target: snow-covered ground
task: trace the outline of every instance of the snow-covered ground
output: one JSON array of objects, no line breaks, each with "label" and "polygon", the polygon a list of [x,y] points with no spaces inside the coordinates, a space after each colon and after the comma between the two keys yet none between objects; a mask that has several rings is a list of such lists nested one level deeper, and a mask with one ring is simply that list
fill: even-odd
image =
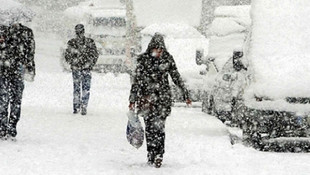
[{"label": "snow-covered ground", "polygon": [[145,144],[138,151],[126,142],[125,131],[127,120],[126,116],[130,83],[128,75],[99,74],[93,73],[91,95],[88,116],[72,115],[72,83],[71,74],[62,71],[59,62],[59,50],[61,43],[54,36],[36,34],[37,48],[36,60],[37,68],[37,75],[34,83],[26,83],[24,94],[21,119],[18,126],[17,142],[5,141],[0,141],[0,175],[31,175],[35,174],[54,175],[74,175],[81,174],[85,175],[118,174],[134,175],[139,174],[194,174],[242,174],[246,175],[251,174],[301,174],[308,175],[310,171],[308,163],[310,159],[309,154],[275,153],[259,152],[251,148],[247,148],[241,144],[231,145],[227,128],[218,120],[201,112],[199,108],[173,108],[172,115],[168,118],[166,128],[167,137],[163,168],[157,169],[146,165],[146,149]]}]

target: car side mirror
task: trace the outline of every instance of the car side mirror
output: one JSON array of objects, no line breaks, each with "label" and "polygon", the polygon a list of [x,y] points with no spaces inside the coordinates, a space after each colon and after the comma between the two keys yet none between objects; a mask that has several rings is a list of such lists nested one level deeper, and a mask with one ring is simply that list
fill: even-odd
[{"label": "car side mirror", "polygon": [[224,74],[222,78],[224,81],[230,81],[231,79],[231,75],[227,74]]},{"label": "car side mirror", "polygon": [[203,50],[196,50],[196,64],[198,65],[202,65],[203,61],[202,58],[203,60]]},{"label": "car side mirror", "polygon": [[208,61],[213,62],[215,61],[215,58],[214,57],[210,57],[209,56]]}]

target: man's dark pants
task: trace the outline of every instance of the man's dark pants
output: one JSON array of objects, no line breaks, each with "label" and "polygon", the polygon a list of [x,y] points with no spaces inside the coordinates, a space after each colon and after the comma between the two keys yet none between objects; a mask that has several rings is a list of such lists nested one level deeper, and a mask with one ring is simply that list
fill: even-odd
[{"label": "man's dark pants", "polygon": [[91,78],[92,78],[90,70],[72,70],[73,82],[73,107],[74,111],[78,111],[82,108],[87,108],[90,95]]},{"label": "man's dark pants", "polygon": [[10,71],[6,72],[1,75],[0,76],[0,116],[1,130],[4,131],[8,132],[11,136],[16,136],[17,132],[16,131],[16,126],[20,118],[21,112],[21,108],[22,96],[24,88],[23,75],[22,71],[18,70],[14,72]]},{"label": "man's dark pants", "polygon": [[167,116],[160,107],[153,106],[153,109],[147,111],[141,112],[143,113],[142,115],[144,119],[145,125],[145,132],[147,145],[148,157],[149,161],[154,162],[154,158],[158,158],[162,159],[165,152],[165,124]]}]

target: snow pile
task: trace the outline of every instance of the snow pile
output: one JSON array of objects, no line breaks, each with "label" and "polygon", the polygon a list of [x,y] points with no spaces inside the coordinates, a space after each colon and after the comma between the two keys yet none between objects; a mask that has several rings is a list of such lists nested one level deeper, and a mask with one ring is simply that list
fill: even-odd
[{"label": "snow pile", "polygon": [[178,24],[165,23],[160,24],[153,24],[141,31],[142,35],[143,35],[142,40],[142,51],[145,51],[152,37],[157,31],[165,36],[165,43],[169,53],[173,56],[179,71],[191,89],[201,88],[202,82],[202,75],[200,75],[200,71],[204,71],[206,67],[203,65],[200,66],[196,64],[196,50],[204,48],[206,54],[208,50],[208,40],[193,27],[186,24],[176,23]]},{"label": "snow pile", "polygon": [[184,23],[188,24],[192,26],[200,26],[200,21],[202,5],[202,0],[182,0],[182,3],[178,0],[155,0],[157,1],[149,0],[133,0],[134,10],[136,17],[138,26],[148,26],[154,23]]},{"label": "snow pile", "polygon": [[310,61],[310,34],[310,0],[304,0],[293,1],[289,0],[282,0],[280,5],[278,0],[256,0],[252,2],[252,14],[253,26],[250,47],[249,60],[251,60],[254,71],[255,82],[251,85],[253,86],[247,91],[258,96],[267,96],[276,99],[282,99],[286,97],[309,97],[310,91]]},{"label": "snow pile", "polygon": [[250,24],[250,15],[249,11],[251,6],[220,6],[215,11],[215,18],[211,25],[210,30],[211,37],[210,38],[209,52],[207,58],[215,58],[215,63],[219,71],[220,71],[229,58],[232,57],[233,51],[237,48],[242,48],[247,37],[248,31]]}]

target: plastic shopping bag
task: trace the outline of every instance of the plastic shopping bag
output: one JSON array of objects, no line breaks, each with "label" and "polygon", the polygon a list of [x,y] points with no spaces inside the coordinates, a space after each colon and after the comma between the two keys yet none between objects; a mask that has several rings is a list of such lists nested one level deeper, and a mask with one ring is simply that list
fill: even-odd
[{"label": "plastic shopping bag", "polygon": [[144,130],[140,121],[137,114],[133,111],[129,111],[127,115],[128,116],[128,120],[126,132],[127,139],[129,143],[133,146],[138,149],[139,148],[142,146],[144,138]]}]

